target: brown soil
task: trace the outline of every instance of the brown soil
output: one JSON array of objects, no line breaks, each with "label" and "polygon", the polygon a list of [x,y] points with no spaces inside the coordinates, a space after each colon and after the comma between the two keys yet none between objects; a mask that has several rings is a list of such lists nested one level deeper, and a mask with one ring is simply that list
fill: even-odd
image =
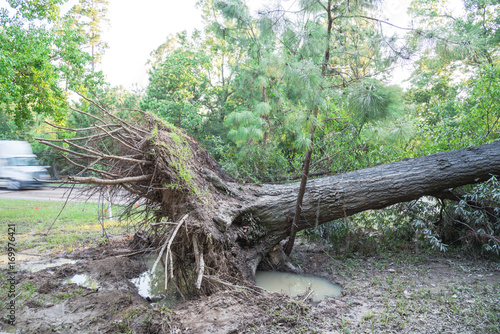
[{"label": "brown soil", "polygon": [[[499,333],[500,307],[500,263],[493,261],[477,260],[456,256],[419,255],[418,253],[386,254],[370,257],[357,256],[339,259],[328,254],[327,249],[311,244],[299,244],[293,257],[294,263],[308,274],[324,277],[345,287],[341,297],[328,298],[316,304],[296,298],[292,299],[279,294],[268,294],[247,290],[220,292],[207,297],[181,302],[171,308],[148,302],[138,295],[136,287],[128,281],[146,269],[139,259],[122,256],[127,250],[124,243],[87,249],[60,256],[78,258],[78,263],[47,269],[34,273],[23,271],[18,274],[17,325],[17,333],[348,333],[438,333],[442,332],[479,333]],[[94,290],[67,282],[74,274],[87,274],[99,282],[100,288]],[[13,332],[14,328],[0,321],[0,332]],[[3,291],[1,298],[5,300]]]}]

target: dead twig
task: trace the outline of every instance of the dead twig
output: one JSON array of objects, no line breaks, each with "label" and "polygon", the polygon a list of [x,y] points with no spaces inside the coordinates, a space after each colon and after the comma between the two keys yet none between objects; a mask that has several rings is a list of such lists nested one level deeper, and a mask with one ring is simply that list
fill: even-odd
[{"label": "dead twig", "polygon": [[[45,121],[43,122],[57,129],[74,132],[83,132],[91,130],[95,130],[95,126],[84,128],[77,128],[77,129],[60,126],[53,124],[47,121]],[[118,127],[123,128],[123,126],[119,124],[106,124],[104,126],[109,127],[107,128]],[[36,138],[34,139],[38,140],[40,139]]]},{"label": "dead twig", "polygon": [[78,152],[61,147],[48,142],[46,140],[40,139],[38,141],[43,144],[50,146],[59,150],[62,151],[82,157],[95,159],[100,158],[124,161],[142,164],[150,164],[154,163],[152,161],[144,160],[140,160],[132,158],[129,158],[121,156],[107,155],[100,153],[98,154],[100,155],[92,155]]},{"label": "dead twig", "polygon": [[[44,140],[50,142],[57,142],[76,141],[80,141],[97,139],[108,136],[108,134],[113,134],[123,129],[120,125],[115,125],[121,127],[112,130],[105,133],[96,134],[82,137],[69,138],[63,139],[59,139],[39,138],[35,138],[35,140]],[[58,127],[46,121],[44,122],[48,124],[49,125],[54,127]],[[89,130],[94,129],[96,128],[94,127],[90,128],[88,128]],[[106,125],[102,127],[111,127],[108,125]],[[57,128],[61,128],[63,127],[59,127]]]},{"label": "dead twig", "polygon": [[314,292],[315,291],[311,289],[311,288],[309,288],[307,293],[301,300],[301,302],[304,302],[309,299],[309,298]]}]

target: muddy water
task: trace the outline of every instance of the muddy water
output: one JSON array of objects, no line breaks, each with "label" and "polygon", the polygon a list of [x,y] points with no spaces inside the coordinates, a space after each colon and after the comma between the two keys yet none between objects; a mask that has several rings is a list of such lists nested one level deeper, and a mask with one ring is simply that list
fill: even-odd
[{"label": "muddy water", "polygon": [[153,300],[159,300],[158,302],[162,304],[171,305],[175,304],[178,300],[177,293],[171,289],[165,290],[165,276],[164,269],[161,263],[156,266],[155,273],[151,274],[151,270],[157,258],[157,254],[150,254],[142,257],[141,261],[144,261],[148,270],[144,272],[138,277],[130,280],[138,289],[138,294],[144,298],[149,298]]},{"label": "muddy water", "polygon": [[335,297],[341,295],[342,288],[338,285],[332,283],[328,280],[323,278],[279,272],[257,271],[256,276],[256,285],[265,289],[271,292],[278,292],[286,294],[292,297],[303,295],[311,289],[312,291],[311,298],[314,302],[318,302],[327,297]]},{"label": "muddy water", "polygon": [[[57,267],[66,264],[73,264],[77,262],[77,261],[71,259],[63,258],[48,258],[44,256],[30,254],[16,253],[16,262],[18,270],[27,270],[33,272],[37,272],[48,268]],[[7,255],[0,255],[0,265],[5,265],[8,261]]]},{"label": "muddy water", "polygon": [[[315,303],[327,297],[335,297],[341,294],[342,288],[326,279],[317,277],[278,272],[273,272],[257,271],[256,276],[256,284],[261,287],[271,292],[281,292],[293,297],[305,294],[310,289],[313,291],[310,297]],[[165,291],[164,281],[165,277],[163,265],[159,264],[156,269],[154,274],[150,273],[153,265],[157,258],[157,254],[150,254],[142,257],[142,261],[144,261],[148,270],[144,272],[138,277],[130,280],[137,288],[139,294],[144,298],[149,298],[153,300],[162,300],[158,303],[173,305],[178,301],[178,294],[169,287],[169,291]]]},{"label": "muddy water", "polygon": [[76,274],[71,278],[69,279],[69,283],[74,283],[87,288],[95,290],[96,289],[101,287],[98,282],[98,281],[90,277],[89,275],[85,274]]},{"label": "muddy water", "polygon": [[[77,262],[77,261],[70,259],[62,258],[58,258],[60,259],[51,260],[48,262],[28,262],[23,265],[21,265],[22,269],[25,269],[34,272],[40,271],[47,268],[53,268],[61,266],[65,264],[73,264]],[[46,261],[46,259],[42,259],[42,261]]]}]

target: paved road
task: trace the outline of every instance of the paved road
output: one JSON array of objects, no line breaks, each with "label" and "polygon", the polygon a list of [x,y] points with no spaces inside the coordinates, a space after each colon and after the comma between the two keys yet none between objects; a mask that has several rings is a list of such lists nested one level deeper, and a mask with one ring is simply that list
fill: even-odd
[{"label": "paved road", "polygon": [[54,187],[45,187],[47,188],[32,190],[22,190],[16,191],[8,190],[4,188],[0,188],[0,198],[17,199],[31,200],[58,201],[66,201],[68,197],[70,202],[99,202],[99,196],[95,195],[89,198],[89,196],[81,193],[76,187],[72,192],[70,187],[62,187],[58,188]]}]

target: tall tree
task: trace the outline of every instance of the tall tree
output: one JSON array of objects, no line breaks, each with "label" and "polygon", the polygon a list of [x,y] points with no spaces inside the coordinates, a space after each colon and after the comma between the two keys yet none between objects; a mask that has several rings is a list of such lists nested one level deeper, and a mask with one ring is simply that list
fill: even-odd
[{"label": "tall tree", "polygon": [[185,32],[177,34],[176,38],[171,38],[153,53],[152,66],[148,85],[144,99],[141,104],[143,109],[153,112],[179,127],[186,130],[198,139],[202,135],[205,118],[204,112],[206,101],[210,100],[210,87],[209,72],[211,68],[211,61],[208,54],[201,49],[200,38],[197,33],[190,39]]},{"label": "tall tree", "polygon": [[[56,39],[53,33],[45,24],[51,23],[57,20],[61,1],[48,1],[39,6],[35,6],[27,1],[9,1],[10,9],[2,8],[0,18],[0,106],[8,114],[14,115],[15,122],[20,127],[24,121],[31,119],[33,113],[48,114],[61,117],[64,111],[66,97],[64,91],[59,86],[59,67],[52,61],[56,54],[52,44]],[[35,26],[34,22],[41,22]]]},{"label": "tall tree", "polygon": [[[247,48],[248,59],[245,63],[246,69],[240,72],[241,82],[250,83],[240,92],[246,98],[248,110],[237,111],[228,117],[229,123],[236,128],[231,133],[242,144],[249,141],[263,140],[264,147],[271,136],[282,136],[278,128],[273,128],[272,119],[283,121],[283,115],[289,119],[303,119],[295,124],[290,122],[289,126],[294,129],[296,145],[305,150],[301,186],[299,190],[294,218],[290,217],[291,226],[290,241],[285,249],[288,254],[291,250],[295,235],[295,229],[300,213],[313,153],[317,127],[321,124],[320,113],[323,119],[328,110],[328,102],[335,94],[335,90],[342,90],[354,83],[358,84],[364,79],[376,73],[390,62],[391,57],[384,56],[380,51],[383,36],[377,31],[376,20],[367,15],[375,9],[370,2],[356,2],[316,1],[301,1],[299,10],[293,13],[279,7],[264,11],[258,20],[252,18],[241,1],[222,1],[214,3],[227,17],[233,19],[232,31],[236,41]],[[370,91],[369,95],[351,94],[351,102],[358,98],[363,107],[368,100],[372,112],[363,113],[363,122],[367,121],[369,116],[383,115],[389,104],[389,98],[382,93],[378,85],[360,85]],[[347,106],[354,114],[364,112],[363,108]],[[273,101],[270,96],[279,97]]]},{"label": "tall tree", "polygon": [[[149,230],[160,253],[159,258],[165,259],[166,285],[173,281],[177,288],[192,294],[208,294],[223,288],[237,288],[253,281],[257,266],[269,255],[270,264],[276,264],[280,242],[289,236],[289,217],[294,211],[299,184],[249,185],[232,182],[207,152],[182,131],[148,113],[140,113],[141,121],[133,124],[115,117],[112,111],[103,110],[92,137],[83,129],[77,129],[78,138],[67,142],[44,140],[42,142],[70,153],[72,161],[83,170],[95,172],[99,177],[68,176],[68,181],[90,183],[101,186],[120,185],[131,193],[129,209],[136,208],[133,204],[141,200],[146,211],[136,212],[143,220],[140,227]],[[297,229],[302,230],[366,210],[383,208],[389,205],[418,198],[425,195],[442,197],[454,195],[447,190],[461,185],[483,181],[500,174],[500,142],[441,153],[317,179],[311,181],[304,198],[303,211]],[[122,153],[118,155],[100,148],[103,137],[114,141]],[[495,247],[499,245],[497,228],[491,235],[483,234],[493,240]],[[74,152],[76,148],[85,150],[85,154]]]},{"label": "tall tree", "polygon": [[413,86],[408,95],[409,99],[416,104],[418,111],[425,121],[422,124],[423,136],[434,139],[421,147],[428,152],[439,150],[446,150],[489,142],[499,137],[496,119],[500,116],[497,111],[496,102],[499,96],[496,88],[498,84],[496,75],[500,62],[498,55],[500,36],[497,28],[500,21],[500,12],[497,0],[467,0],[459,2],[462,8],[452,8],[450,2],[442,0],[414,2],[411,7],[415,20],[415,29],[410,36],[410,43],[419,48],[422,56],[417,62],[412,78]]},{"label": "tall tree", "polygon": [[85,42],[85,38],[66,24],[59,16],[59,6],[65,1],[59,0],[49,0],[41,2],[9,0],[10,8],[2,8],[0,18],[0,106],[6,114],[11,115],[18,126],[22,126],[24,122],[33,119],[34,114],[51,116],[59,120],[64,119],[67,109],[67,93],[65,88],[74,89],[90,78],[86,69],[90,58],[81,48]]},{"label": "tall tree", "polygon": [[87,39],[87,44],[90,49],[92,71],[94,72],[96,65],[100,63],[103,54],[105,50],[108,47],[106,42],[102,40],[101,35],[108,22],[107,16],[108,8],[107,10],[108,0],[79,0],[79,3],[73,7],[67,15],[67,20],[71,22],[74,28],[82,32],[82,33]]}]

